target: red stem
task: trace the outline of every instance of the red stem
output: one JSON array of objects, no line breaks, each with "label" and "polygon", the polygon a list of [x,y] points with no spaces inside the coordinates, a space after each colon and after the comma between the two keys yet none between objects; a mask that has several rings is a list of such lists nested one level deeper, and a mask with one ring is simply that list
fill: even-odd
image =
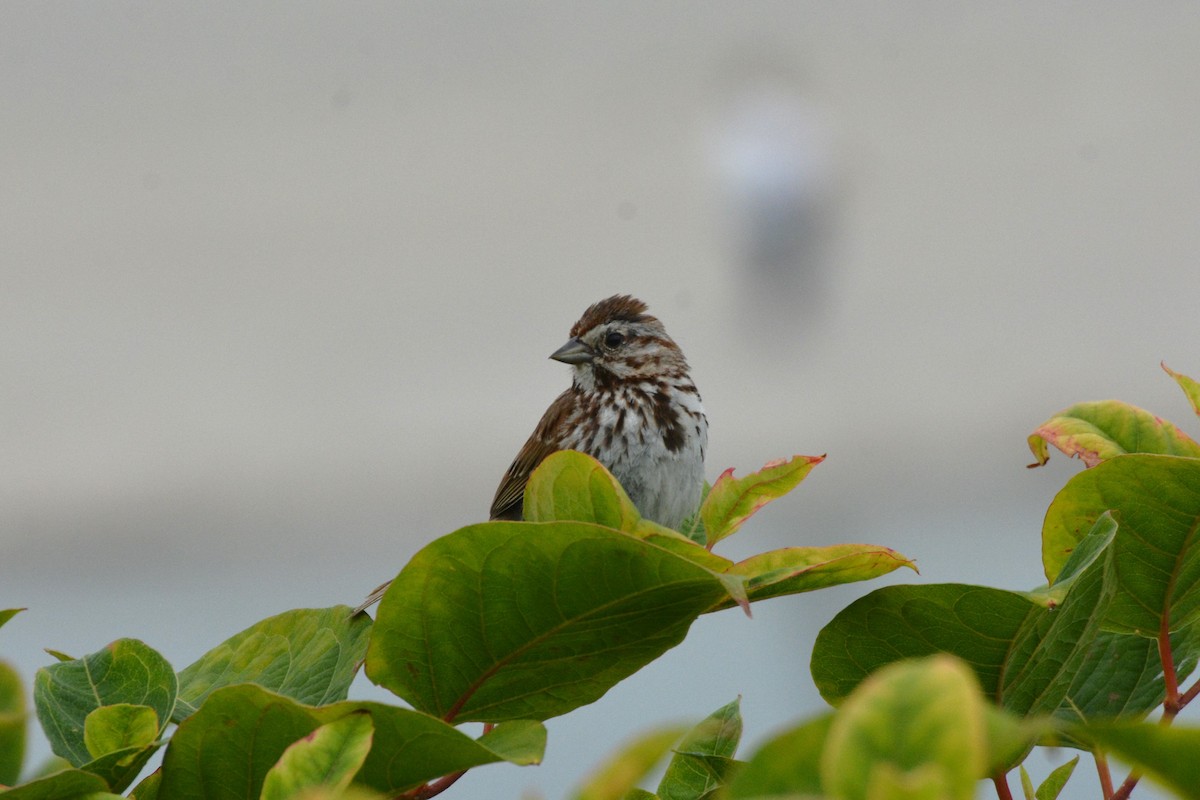
[{"label": "red stem", "polygon": [[1006,774],[1001,772],[991,776],[999,800],[1013,800],[1010,788],[1008,784]]},{"label": "red stem", "polygon": [[1177,677],[1170,640],[1169,617],[1168,613],[1163,613],[1158,638],[1158,650],[1163,671],[1165,688],[1164,711],[1162,720],[1166,725],[1177,715],[1182,707]]},{"label": "red stem", "polygon": [[[1169,726],[1182,708],[1200,692],[1200,684],[1191,688],[1186,695],[1180,695],[1178,681],[1170,640],[1169,613],[1163,612],[1157,641],[1160,660],[1163,670],[1165,694],[1161,724]],[[1130,772],[1124,782],[1111,796],[1111,800],[1127,800],[1142,775],[1135,770]]]},{"label": "red stem", "polygon": [[[457,773],[451,774],[425,784],[399,796],[396,800],[426,800],[439,794],[447,789],[463,776],[468,770],[464,770]],[[495,728],[495,723],[484,723],[484,735]]]},{"label": "red stem", "polygon": [[1200,693],[1200,680],[1198,680],[1188,691],[1181,695],[1179,702],[1179,705],[1181,709],[1197,697]]},{"label": "red stem", "polygon": [[1119,788],[1112,796],[1111,800],[1128,800],[1129,796],[1141,777],[1139,773],[1133,770]]},{"label": "red stem", "polygon": [[1106,758],[1102,753],[1096,752],[1092,754],[1096,764],[1104,800],[1111,800],[1113,793],[1113,788],[1111,772]]},{"label": "red stem", "polygon": [[399,796],[396,800],[426,800],[439,794],[447,789],[465,774],[466,769],[457,773],[451,774],[425,784]]}]

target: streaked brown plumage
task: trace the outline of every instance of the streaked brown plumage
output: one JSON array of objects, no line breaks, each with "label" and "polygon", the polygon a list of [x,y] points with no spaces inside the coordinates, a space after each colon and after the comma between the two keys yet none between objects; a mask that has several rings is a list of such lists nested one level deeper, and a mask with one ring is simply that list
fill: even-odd
[{"label": "streaked brown plumage", "polygon": [[687,361],[658,319],[648,314],[646,304],[626,294],[605,299],[588,308],[571,329],[569,342],[550,357],[574,365],[573,385],[554,400],[507,471],[498,488],[490,512],[491,519],[521,519],[523,491],[531,473],[546,456],[561,449],[578,449],[598,459],[616,476],[645,517],[674,528],[695,510],[703,483],[703,461],[707,443],[707,423],[696,387],[689,377]]}]

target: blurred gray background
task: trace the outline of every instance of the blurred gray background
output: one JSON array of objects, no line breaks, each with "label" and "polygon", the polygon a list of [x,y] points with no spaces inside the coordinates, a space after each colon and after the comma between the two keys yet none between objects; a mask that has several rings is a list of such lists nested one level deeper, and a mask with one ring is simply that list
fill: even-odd
[{"label": "blurred gray background", "polygon": [[[700,619],[682,645],[593,705],[551,722],[546,764],[538,768],[490,767],[470,773],[447,797],[559,797],[628,734],[654,724],[698,717],[742,694],[748,754],[774,730],[823,708],[807,673],[814,635],[842,606],[885,581],[961,581],[1024,589],[1040,583],[1039,531],[1046,504],[1078,466],[1060,457],[1032,472],[1024,436],[1051,413],[1079,400],[1119,397],[1198,429],[1182,396],[1157,363],[1199,376],[1200,132],[1200,7],[1194,4],[710,3],[519,4],[7,4],[0,12],[0,607],[29,606],[0,633],[0,650],[31,682],[48,646],[80,656],[122,635],[144,639],[181,668],[235,631],[286,608],[354,603],[434,537],[484,518],[497,480],[569,373],[547,358],[587,304],[618,291],[644,298],[687,353],[711,419],[710,477],[795,453],[830,454],[807,482],[721,547],[731,557],[792,544],[881,543],[918,559],[922,573],[757,604],[750,620],[733,611]],[[1094,769],[1084,762],[1064,798],[1096,797]],[[1035,779],[1072,754],[1032,757]],[[388,697],[360,679],[355,697]]]}]

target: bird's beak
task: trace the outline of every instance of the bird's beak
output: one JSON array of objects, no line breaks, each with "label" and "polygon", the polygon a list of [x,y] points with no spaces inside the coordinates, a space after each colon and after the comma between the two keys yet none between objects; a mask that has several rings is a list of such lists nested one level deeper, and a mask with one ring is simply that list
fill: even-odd
[{"label": "bird's beak", "polygon": [[548,357],[552,359],[569,364],[576,365],[592,361],[596,355],[593,349],[576,338],[572,338]]}]

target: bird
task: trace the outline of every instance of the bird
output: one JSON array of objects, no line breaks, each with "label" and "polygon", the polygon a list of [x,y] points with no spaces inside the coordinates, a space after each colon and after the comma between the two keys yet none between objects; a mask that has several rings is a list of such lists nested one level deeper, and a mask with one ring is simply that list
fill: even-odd
[{"label": "bird", "polygon": [[[501,479],[490,508],[489,520],[522,520],[524,491],[533,471],[550,453],[575,449],[595,458],[617,479],[643,518],[676,530],[698,509],[704,485],[704,463],[709,427],[699,391],[691,377],[685,355],[645,303],[629,295],[614,295],[589,306],[570,330],[568,340],[549,357],[572,367],[572,384],[551,403]],[[391,582],[377,587],[353,613],[357,613],[380,599]]]}]

